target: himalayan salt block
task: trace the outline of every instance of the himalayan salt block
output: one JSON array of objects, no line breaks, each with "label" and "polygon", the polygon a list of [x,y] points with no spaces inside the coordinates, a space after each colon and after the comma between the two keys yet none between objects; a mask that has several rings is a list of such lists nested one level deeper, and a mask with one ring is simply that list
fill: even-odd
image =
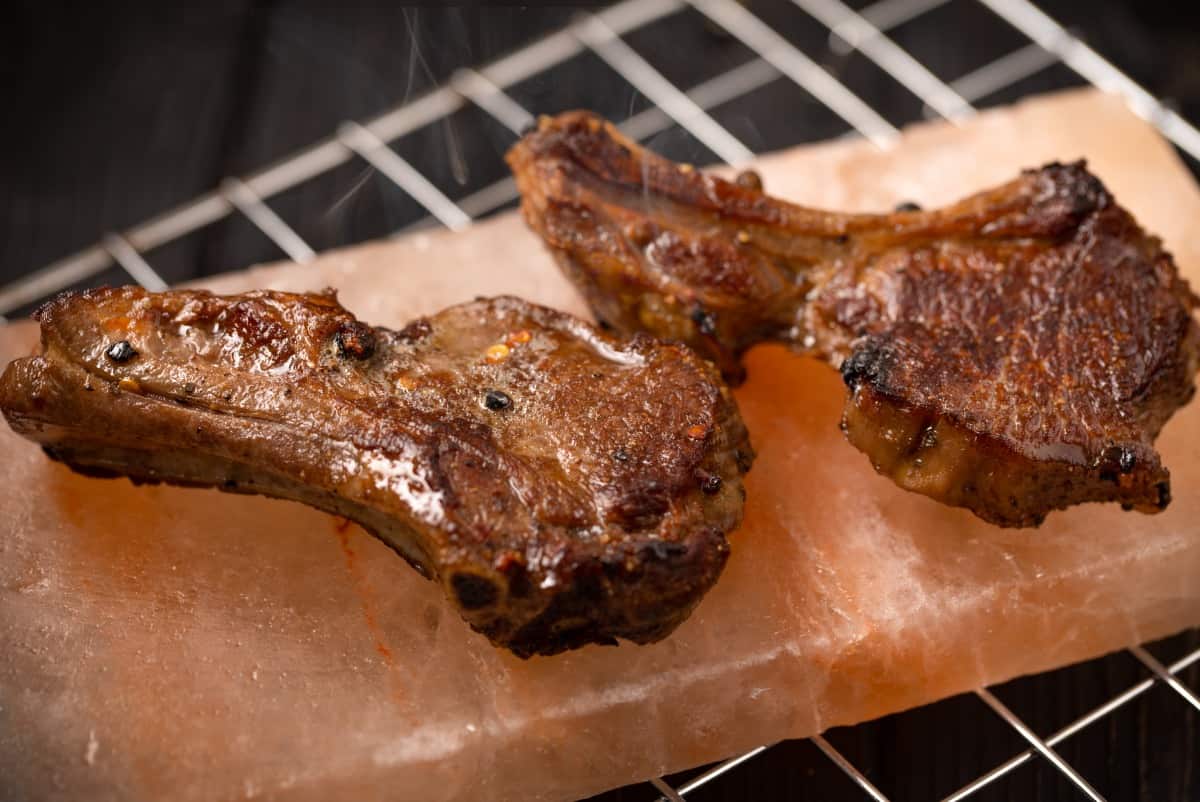
[{"label": "himalayan salt block", "polygon": [[[151,799],[566,800],[733,754],[761,743],[812,734],[1161,636],[1200,622],[1200,403],[1177,412],[1157,441],[1176,487],[1174,505],[1157,517],[1122,512],[1114,505],[1093,505],[1053,514],[1038,530],[1003,530],[895,487],[843,440],[836,426],[845,392],[834,370],[776,347],[759,347],[748,354],[749,382],[737,394],[760,456],[748,479],[747,512],[725,574],[688,622],[667,640],[648,647],[590,648],[521,662],[470,632],[434,587],[358,527],[294,503],[77,476],[4,428],[0,437],[0,790],[15,799]],[[763,159],[759,168],[770,191],[803,203],[847,210],[884,210],[905,199],[933,206],[1007,179],[1020,167],[1082,156],[1149,229],[1161,234],[1194,284],[1200,287],[1199,192],[1168,146],[1113,98],[1079,91],[980,115],[959,128],[933,124],[914,128],[888,153],[848,142],[799,149]],[[478,294],[514,293],[580,314],[586,308],[519,220],[509,214],[456,234],[438,233],[331,253],[311,264],[268,266],[207,282],[220,290],[339,288],[343,302],[365,320],[389,326]],[[6,360],[31,351],[37,331],[19,323],[0,330],[0,354]]]}]

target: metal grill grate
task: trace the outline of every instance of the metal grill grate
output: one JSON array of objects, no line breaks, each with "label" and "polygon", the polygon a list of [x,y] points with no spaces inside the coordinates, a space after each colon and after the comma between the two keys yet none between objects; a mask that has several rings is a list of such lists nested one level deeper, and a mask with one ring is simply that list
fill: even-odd
[{"label": "metal grill grate", "polygon": [[[735,165],[751,161],[755,152],[716,119],[710,111],[778,80],[791,80],[848,125],[848,136],[861,136],[883,150],[894,143],[899,130],[843,82],[736,0],[628,0],[597,13],[583,13],[573,24],[486,66],[458,71],[446,85],[369,121],[343,123],[334,135],[253,174],[223,181],[218,189],[123,232],[107,234],[94,246],[62,259],[0,289],[0,315],[11,313],[116,266],[149,290],[168,286],[142,254],[232,214],[241,214],[295,262],[312,260],[315,251],[266,203],[270,198],[358,157],[387,177],[421,206],[428,215],[401,230],[440,224],[455,230],[514,201],[517,194],[512,178],[505,178],[464,197],[452,200],[388,144],[464,108],[476,106],[515,135],[533,122],[533,115],[506,90],[588,51],[601,60],[653,104],[620,124],[627,135],[643,140],[677,125],[723,160]],[[859,53],[918,98],[927,116],[959,122],[975,114],[975,103],[1059,64],[1089,83],[1124,98],[1131,110],[1157,127],[1179,150],[1200,161],[1200,132],[1027,0],[883,0],[856,11],[839,0],[790,0],[797,7],[825,27],[828,49],[837,54]],[[1171,689],[1181,701],[1200,711],[1200,698],[1175,676],[1200,660],[1200,648],[1165,666],[1140,646],[1127,651],[1153,674],[1044,739],[986,688],[974,694],[1030,746],[946,797],[946,802],[968,798],[1040,755],[1089,799],[1103,797],[1054,750],[1059,744],[1146,693],[1158,682]],[[888,37],[888,33],[944,6],[979,3],[1021,34],[1023,45],[948,83]],[[630,34],[690,7],[755,54],[749,61],[687,89],[679,88],[625,40]],[[771,747],[762,746],[710,768],[675,788],[661,778],[649,781],[666,800],[678,800],[752,760]],[[887,800],[868,778],[822,736],[810,740],[872,800]]]}]

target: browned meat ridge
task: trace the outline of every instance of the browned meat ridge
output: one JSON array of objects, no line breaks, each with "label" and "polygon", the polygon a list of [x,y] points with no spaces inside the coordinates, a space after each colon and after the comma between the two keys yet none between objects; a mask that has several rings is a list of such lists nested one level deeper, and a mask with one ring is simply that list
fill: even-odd
[{"label": "browned meat ridge", "polygon": [[13,430],[42,444],[48,454],[85,473],[292,498],[357,521],[440,585],[471,626],[522,657],[623,638],[641,643],[661,639],[683,621],[720,574],[729,550],[725,535],[740,522],[744,495],[741,477],[753,458],[737,408],[715,369],[684,346],[663,344],[643,335],[623,344],[564,314],[507,296],[455,306],[396,331],[367,327],[341,307],[332,293],[301,295],[265,291],[222,297],[199,291],[155,293],[129,287],[62,295],[39,310],[43,353],[11,363],[0,379],[0,405]]},{"label": "browned meat ridge", "polygon": [[876,469],[902,486],[1006,526],[1037,526],[1049,511],[1088,501],[1115,501],[1147,513],[1162,510],[1170,500],[1169,475],[1152,443],[1172,412],[1193,397],[1200,339],[1192,311],[1198,301],[1157,239],[1144,232],[1081,162],[1026,171],[1010,183],[935,211],[901,208],[891,214],[838,214],[803,208],[766,196],[753,173],[728,182],[649,153],[588,112],[573,112],[542,120],[507,155],[522,195],[523,214],[589,300],[599,320],[623,332],[642,331],[688,343],[717,362],[729,378],[741,379],[740,354],[755,342],[780,341],[840,368],[850,392],[841,424],[850,441],[869,456]]}]

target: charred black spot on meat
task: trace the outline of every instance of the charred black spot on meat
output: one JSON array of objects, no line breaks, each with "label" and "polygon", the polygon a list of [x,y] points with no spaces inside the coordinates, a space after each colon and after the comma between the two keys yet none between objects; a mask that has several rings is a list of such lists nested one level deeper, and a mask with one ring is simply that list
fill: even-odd
[{"label": "charred black spot on meat", "polygon": [[376,336],[374,330],[365,324],[355,321],[343,323],[334,334],[334,340],[339,357],[358,360],[367,360],[374,354],[376,345]]},{"label": "charred black spot on meat", "polygon": [[[1200,329],[1192,314],[1198,302],[1159,240],[1141,229],[1083,162],[1048,164],[939,210],[901,203],[892,214],[842,214],[802,207],[769,197],[751,180],[726,181],[662,159],[587,112],[568,112],[542,121],[507,154],[522,197],[521,212],[594,307],[623,332],[645,331],[683,341],[711,359],[732,383],[743,378],[742,354],[756,343],[777,340],[840,368],[849,391],[845,434],[884,473],[901,485],[1007,526],[1036,526],[1048,512],[1084,502],[1111,501],[1154,512],[1167,471],[1152,445],[1167,418],[1192,397],[1200,350]],[[653,232],[652,247],[634,247],[628,233],[642,239]],[[938,444],[924,442],[921,427],[935,427]],[[712,326],[697,311],[713,313]]]},{"label": "charred black spot on meat", "polygon": [[863,384],[878,385],[882,383],[894,360],[885,345],[877,341],[869,340],[858,347],[842,364],[840,370],[843,381],[849,389],[855,390]]},{"label": "charred black spot on meat", "polygon": [[138,353],[127,340],[120,340],[109,346],[105,351],[105,356],[112,361],[119,364],[128,362],[138,355]]},{"label": "charred black spot on meat", "polygon": [[920,212],[923,208],[918,204],[911,201],[905,201],[900,203],[899,203],[894,207],[894,211],[898,213]]},{"label": "charred black spot on meat", "polygon": [[490,606],[496,602],[500,594],[498,589],[492,581],[484,577],[472,574],[459,573],[452,576],[451,581],[454,593],[459,602],[464,609],[470,611]]}]

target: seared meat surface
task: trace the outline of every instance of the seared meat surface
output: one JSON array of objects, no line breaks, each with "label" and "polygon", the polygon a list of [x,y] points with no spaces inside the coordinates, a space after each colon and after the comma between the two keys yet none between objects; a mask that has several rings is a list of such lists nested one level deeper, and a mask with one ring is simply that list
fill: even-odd
[{"label": "seared meat surface", "polygon": [[13,430],[42,444],[48,454],[87,474],[194,485],[295,499],[361,523],[442,587],[471,626],[522,657],[622,638],[641,643],[661,639],[682,622],[719,575],[729,552],[725,535],[740,522],[744,494],[741,477],[753,457],[740,416],[716,369],[687,349],[641,336],[623,344],[568,315],[507,297],[454,306],[397,331],[368,327],[343,309],[332,294],[297,295],[266,291],[222,298],[200,290],[154,293],[129,287],[62,295],[39,310],[43,353],[11,363],[0,379],[0,405]]},{"label": "seared meat surface", "polygon": [[1172,412],[1193,397],[1200,333],[1191,313],[1198,301],[1157,239],[1146,234],[1083,164],[1053,164],[1023,173],[1012,182],[939,210],[849,215],[812,210],[770,198],[753,175],[727,182],[647,152],[591,113],[573,112],[542,120],[507,155],[522,194],[523,215],[586,295],[599,319],[623,332],[642,331],[686,342],[715,361],[732,380],[741,379],[740,354],[757,341],[781,341],[840,368],[850,390],[842,423],[848,439],[898,484],[1006,526],[1038,525],[1048,512],[1082,502],[1112,500],[1144,512],[1160,511],[1170,500],[1169,475],[1152,443]]}]

